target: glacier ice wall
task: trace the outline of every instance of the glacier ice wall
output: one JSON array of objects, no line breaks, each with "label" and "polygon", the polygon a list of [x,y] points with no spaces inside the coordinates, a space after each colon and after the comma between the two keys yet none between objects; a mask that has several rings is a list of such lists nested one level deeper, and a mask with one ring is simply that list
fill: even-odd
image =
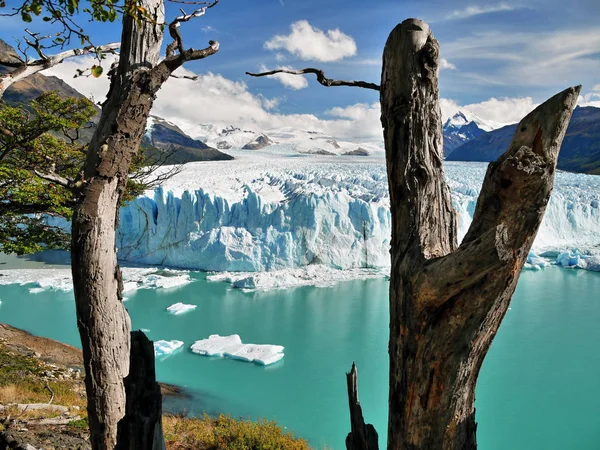
[{"label": "glacier ice wall", "polygon": [[[260,272],[319,264],[341,269],[368,267],[376,268],[389,266],[390,227],[391,223],[385,168],[381,163],[343,164],[297,164],[287,167],[241,169],[229,162],[217,166],[198,163],[187,168],[187,174],[173,180],[166,186],[133,201],[121,210],[117,242],[120,259],[136,263],[157,264],[210,271]],[[534,245],[535,253],[576,249],[585,253],[600,253],[600,177],[558,172],[553,195]],[[456,163],[446,164],[446,173],[459,217],[459,240],[465,234],[470,223],[485,170],[485,163]],[[238,191],[231,195],[230,188]]]}]

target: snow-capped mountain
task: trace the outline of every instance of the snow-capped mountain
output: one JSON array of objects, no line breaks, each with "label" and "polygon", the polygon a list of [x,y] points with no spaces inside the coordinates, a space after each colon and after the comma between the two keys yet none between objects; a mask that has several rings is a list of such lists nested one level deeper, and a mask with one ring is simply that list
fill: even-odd
[{"label": "snow-capped mountain", "polygon": [[230,125],[201,124],[193,130],[192,135],[209,146],[224,150],[265,150],[274,154],[292,156],[309,155],[332,156],[384,156],[383,141],[372,141],[339,139],[318,131],[297,129],[289,127],[265,130],[255,130],[243,129]]},{"label": "snow-capped mountain", "polygon": [[[600,174],[600,108],[588,106],[589,107],[576,107],[571,118],[559,155],[557,167],[562,170],[595,174]],[[463,161],[476,161],[487,162],[496,160],[508,147],[517,128],[517,124],[513,124],[476,137],[455,150],[451,155],[446,154],[448,160]]]},{"label": "snow-capped mountain", "polygon": [[467,111],[459,111],[452,117],[447,120],[443,126],[444,144],[444,153],[447,158],[455,149],[468,142],[486,133],[504,126],[502,124],[487,120],[482,119],[475,115]]},{"label": "snow-capped mountain", "polygon": [[176,125],[166,120],[156,116],[149,116],[146,127],[146,133],[142,141],[142,146],[146,148],[146,154],[151,158],[170,164],[179,164],[196,161],[232,160],[233,157],[207,145],[199,140],[193,139],[185,133]]}]

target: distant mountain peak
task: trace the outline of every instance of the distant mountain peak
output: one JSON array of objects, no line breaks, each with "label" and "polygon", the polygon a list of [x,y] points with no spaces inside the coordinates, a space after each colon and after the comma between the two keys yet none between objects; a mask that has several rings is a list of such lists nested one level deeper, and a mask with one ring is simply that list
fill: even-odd
[{"label": "distant mountain peak", "polygon": [[456,113],[444,123],[444,129],[452,127],[459,128],[469,125],[473,122],[480,129],[487,132],[500,128],[506,125],[506,124],[501,123],[486,119],[483,119],[471,112],[466,110],[460,110]]}]

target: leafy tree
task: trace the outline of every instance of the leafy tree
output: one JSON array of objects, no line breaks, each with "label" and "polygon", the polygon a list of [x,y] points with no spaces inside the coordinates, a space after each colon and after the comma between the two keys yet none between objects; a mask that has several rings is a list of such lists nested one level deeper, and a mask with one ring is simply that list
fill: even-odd
[{"label": "leafy tree", "polygon": [[[90,121],[98,112],[92,102],[85,98],[62,98],[55,92],[46,92],[28,105],[16,106],[0,105],[0,251],[7,253],[26,254],[48,249],[65,249],[70,247],[70,235],[64,228],[52,225],[49,217],[70,220],[79,197],[82,183],[67,182],[77,177],[85,161],[88,146],[79,139],[80,129],[91,126]],[[132,162],[131,174],[121,202],[131,200],[145,190],[154,186],[178,171],[178,167],[163,171],[161,176],[156,176],[156,170],[170,153],[164,153],[156,158],[149,158],[143,150]]]},{"label": "leafy tree", "polygon": [[28,107],[3,105],[0,110],[0,251],[21,254],[34,252],[46,248],[68,248],[69,235],[59,228],[50,225],[40,214],[70,219],[76,199],[72,191],[59,184],[39,177],[36,173],[53,173],[58,177],[74,178],[79,170],[85,157],[85,146],[76,141],[78,130],[87,124],[96,113],[94,106],[88,99],[62,98],[50,91],[32,102]]}]

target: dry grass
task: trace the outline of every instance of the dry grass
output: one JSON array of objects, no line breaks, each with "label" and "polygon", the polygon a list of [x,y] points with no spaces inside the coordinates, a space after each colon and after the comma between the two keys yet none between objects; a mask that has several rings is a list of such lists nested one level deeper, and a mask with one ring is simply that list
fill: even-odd
[{"label": "dry grass", "polygon": [[[0,403],[47,403],[51,397],[43,377],[44,372],[49,368],[35,358],[14,353],[8,350],[0,343]],[[86,399],[82,392],[82,381],[69,379],[64,380],[52,379],[46,383],[54,393],[54,404],[80,407],[84,413],[86,405]]]},{"label": "dry grass", "polygon": [[186,449],[203,450],[304,450],[310,448],[306,440],[296,437],[292,434],[284,431],[274,422],[263,420],[256,422],[234,419],[229,416],[222,415],[217,418],[212,418],[206,415],[202,418],[198,418],[168,415],[163,417],[163,427],[167,450],[182,450]]}]

